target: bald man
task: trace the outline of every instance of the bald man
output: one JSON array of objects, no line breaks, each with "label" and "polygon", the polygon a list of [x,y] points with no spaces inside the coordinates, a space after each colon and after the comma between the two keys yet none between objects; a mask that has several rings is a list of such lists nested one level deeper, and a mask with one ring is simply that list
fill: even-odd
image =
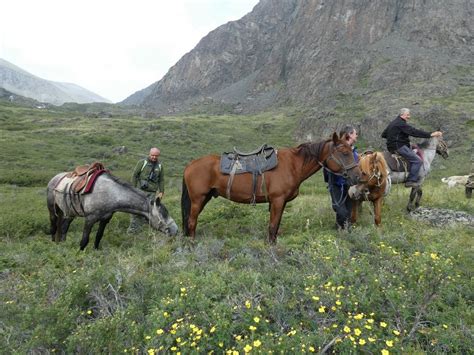
[{"label": "bald man", "polygon": [[[162,199],[164,192],[164,174],[163,167],[159,159],[160,155],[160,149],[153,147],[150,150],[147,158],[139,160],[134,169],[132,176],[132,185],[135,187],[140,189],[145,192],[150,200],[153,200],[157,198]],[[146,218],[139,216],[131,215],[130,225],[128,229],[129,234],[138,232],[142,225],[146,223]]]}]

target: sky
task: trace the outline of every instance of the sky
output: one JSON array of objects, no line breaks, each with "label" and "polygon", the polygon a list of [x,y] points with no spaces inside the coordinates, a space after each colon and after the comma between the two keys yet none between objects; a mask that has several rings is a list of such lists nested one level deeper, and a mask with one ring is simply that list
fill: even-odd
[{"label": "sky", "polygon": [[118,102],[161,79],[180,58],[195,47],[200,39],[219,26],[228,22],[238,20],[252,10],[259,0],[40,0],[7,0],[1,2],[0,25],[0,57],[32,74],[47,80],[74,83],[113,102]]}]

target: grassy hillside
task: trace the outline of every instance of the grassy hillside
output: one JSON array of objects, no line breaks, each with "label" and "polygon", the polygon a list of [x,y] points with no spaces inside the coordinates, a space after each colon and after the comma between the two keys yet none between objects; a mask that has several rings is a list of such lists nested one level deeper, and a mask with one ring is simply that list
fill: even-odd
[{"label": "grassy hillside", "polygon": [[[374,228],[370,208],[365,205],[358,225],[349,233],[336,231],[329,198],[320,171],[301,185],[301,195],[288,205],[284,214],[277,246],[270,246],[265,242],[268,219],[268,205],[246,206],[219,199],[212,200],[200,216],[196,244],[181,236],[171,239],[149,229],[132,236],[125,234],[130,216],[119,213],[114,216],[97,251],[91,245],[83,252],[78,252],[83,221],[73,222],[66,243],[54,244],[46,233],[49,227],[45,199],[45,184],[57,172],[71,169],[77,165],[100,160],[116,175],[127,179],[136,161],[145,155],[152,144],[160,147],[167,177],[165,204],[181,226],[179,201],[182,169],[189,160],[210,153],[219,153],[235,146],[248,151],[265,142],[280,147],[297,145],[292,136],[299,117],[291,111],[250,116],[210,116],[145,118],[137,117],[90,118],[74,112],[46,111],[3,105],[0,109],[0,239],[2,246],[0,257],[0,348],[6,353],[211,353],[279,352],[290,353],[322,352],[413,353],[468,353],[473,346],[472,279],[472,228],[456,224],[437,227],[411,219],[404,211],[409,194],[404,187],[395,187],[384,203],[382,228]],[[462,189],[449,189],[438,181],[440,176],[456,175],[465,157],[454,156],[443,162],[439,156],[433,173],[426,183],[422,202],[424,206],[446,208],[474,213],[473,202],[465,198]],[[125,146],[129,152],[120,155],[114,148]]]}]

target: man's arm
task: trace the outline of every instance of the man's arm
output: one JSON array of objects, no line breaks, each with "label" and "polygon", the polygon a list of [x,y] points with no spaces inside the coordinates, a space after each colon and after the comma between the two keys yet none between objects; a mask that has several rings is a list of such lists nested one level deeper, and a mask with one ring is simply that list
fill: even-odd
[{"label": "man's arm", "polygon": [[405,133],[411,136],[419,138],[429,138],[431,137],[431,133],[420,129],[415,128],[406,123],[402,125],[400,125],[400,129]]},{"label": "man's arm", "polygon": [[143,160],[140,160],[136,165],[133,171],[131,179],[131,182],[134,187],[139,188],[139,179],[141,172],[141,171],[143,164]]}]

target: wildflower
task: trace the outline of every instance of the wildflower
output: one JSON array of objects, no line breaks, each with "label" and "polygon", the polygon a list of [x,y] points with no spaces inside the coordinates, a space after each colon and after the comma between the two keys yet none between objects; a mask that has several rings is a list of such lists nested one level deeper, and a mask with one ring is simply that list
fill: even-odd
[{"label": "wildflower", "polygon": [[385,342],[388,347],[393,347],[393,341],[392,340],[388,340]]},{"label": "wildflower", "polygon": [[88,315],[91,315],[92,313],[91,309],[90,311],[89,309],[87,312]]},{"label": "wildflower", "polygon": [[292,330],[286,334],[289,336],[292,336],[296,334],[296,330]]},{"label": "wildflower", "polygon": [[374,338],[370,337],[368,338],[369,342],[374,342],[377,340]]},{"label": "wildflower", "polygon": [[321,299],[317,296],[312,296],[312,298],[314,301],[318,301]]},{"label": "wildflower", "polygon": [[211,333],[215,332],[216,328],[214,325],[210,330],[209,332]]},{"label": "wildflower", "polygon": [[169,317],[169,313],[167,312],[163,312],[163,316],[166,318]]},{"label": "wildflower", "polygon": [[258,317],[254,317],[253,319],[255,323],[259,323],[260,322],[260,318]]},{"label": "wildflower", "polygon": [[245,302],[245,306],[248,310],[249,309],[251,308],[251,304],[250,301],[246,300]]},{"label": "wildflower", "polygon": [[218,345],[219,347],[223,347],[224,343],[223,342],[219,342]]},{"label": "wildflower", "polygon": [[149,355],[154,355],[155,353],[155,349],[148,349],[147,352]]},{"label": "wildflower", "polygon": [[345,326],[343,330],[344,330],[345,333],[350,333],[351,329],[347,326]]},{"label": "wildflower", "polygon": [[186,292],[186,288],[185,287],[181,287],[183,288],[180,288],[180,290],[182,293]]},{"label": "wildflower", "polygon": [[238,335],[234,337],[237,339],[235,340],[239,341],[243,338],[242,337],[241,335]]},{"label": "wildflower", "polygon": [[397,336],[401,335],[400,334],[400,332],[396,330],[394,330],[393,333]]},{"label": "wildflower", "polygon": [[371,324],[374,323],[374,319],[368,319],[367,322]]},{"label": "wildflower", "polygon": [[253,346],[256,348],[260,346],[262,345],[260,344],[262,344],[260,340],[256,340],[253,342]]},{"label": "wildflower", "polygon": [[382,349],[381,354],[384,355],[389,355],[389,351],[385,349]]},{"label": "wildflower", "polygon": [[361,338],[360,340],[359,338],[359,344],[361,345],[365,345],[366,343],[366,341],[365,340]]},{"label": "wildflower", "polygon": [[354,329],[354,333],[357,337],[358,336],[362,333],[360,329],[356,328]]},{"label": "wildflower", "polygon": [[252,349],[252,345],[251,347],[248,343],[244,348],[245,353],[247,353],[251,351]]},{"label": "wildflower", "polygon": [[151,339],[151,336],[146,336],[145,339],[147,340]]},{"label": "wildflower", "polygon": [[158,334],[156,335],[160,335],[164,333],[163,329],[157,329],[156,333]]},{"label": "wildflower", "polygon": [[387,327],[387,323],[383,322],[380,322],[380,326],[383,328],[386,328]]},{"label": "wildflower", "polygon": [[325,311],[325,306],[321,306],[320,308],[319,306],[319,310],[318,308],[319,313],[324,313]]},{"label": "wildflower", "polygon": [[433,260],[436,260],[440,258],[438,256],[437,253],[431,253],[430,256]]},{"label": "wildflower", "polygon": [[359,320],[362,319],[364,314],[362,313],[360,314],[358,314],[354,316],[354,320],[355,319]]},{"label": "wildflower", "polygon": [[336,300],[335,304],[339,306],[342,304],[340,300]]}]

